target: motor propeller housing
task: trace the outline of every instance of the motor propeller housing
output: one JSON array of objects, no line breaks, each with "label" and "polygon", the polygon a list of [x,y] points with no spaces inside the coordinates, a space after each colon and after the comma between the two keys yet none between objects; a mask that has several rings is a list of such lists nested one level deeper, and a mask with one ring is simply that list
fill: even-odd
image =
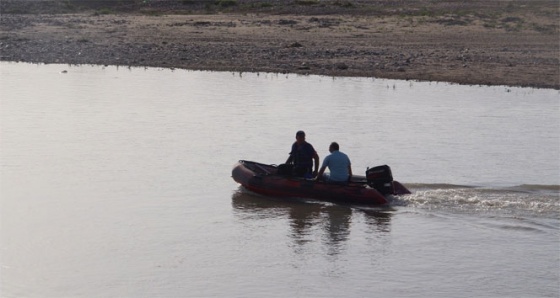
[{"label": "motor propeller housing", "polygon": [[393,182],[393,178],[391,170],[388,165],[383,165],[370,168],[366,169],[366,175],[367,183],[370,187],[374,188],[380,192],[385,195],[394,193]]}]

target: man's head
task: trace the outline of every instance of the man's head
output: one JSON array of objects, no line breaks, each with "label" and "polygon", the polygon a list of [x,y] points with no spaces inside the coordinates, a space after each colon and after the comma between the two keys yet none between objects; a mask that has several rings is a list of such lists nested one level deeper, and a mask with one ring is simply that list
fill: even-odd
[{"label": "man's head", "polygon": [[339,149],[339,144],[335,142],[332,142],[329,147],[329,152],[338,151]]},{"label": "man's head", "polygon": [[305,132],[301,130],[296,133],[296,139],[298,143],[301,143],[305,141]]}]

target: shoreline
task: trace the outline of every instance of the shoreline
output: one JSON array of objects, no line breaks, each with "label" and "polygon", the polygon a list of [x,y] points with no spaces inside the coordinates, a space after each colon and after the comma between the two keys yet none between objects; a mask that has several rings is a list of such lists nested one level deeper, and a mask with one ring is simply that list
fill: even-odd
[{"label": "shoreline", "polygon": [[449,13],[405,16],[393,14],[380,15],[349,13],[343,11],[338,14],[305,14],[299,13],[275,14],[258,11],[230,11],[207,14],[197,11],[187,14],[161,9],[159,14],[146,14],[139,10],[101,14],[97,9],[70,13],[34,14],[12,13],[2,14],[0,24],[0,61],[39,63],[84,64],[171,68],[214,71],[285,73],[339,77],[360,77],[445,82],[469,85],[494,85],[560,89],[559,29],[556,20],[557,12],[542,15],[548,6],[542,4],[530,10],[520,6],[518,10],[507,11],[492,19],[475,13],[459,15]]}]

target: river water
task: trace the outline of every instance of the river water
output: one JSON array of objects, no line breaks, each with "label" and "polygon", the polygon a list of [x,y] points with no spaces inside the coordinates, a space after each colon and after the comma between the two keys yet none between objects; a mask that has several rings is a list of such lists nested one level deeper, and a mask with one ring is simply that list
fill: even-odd
[{"label": "river water", "polygon": [[[444,83],[253,73],[219,73],[149,68],[18,64],[2,62],[0,66],[0,183],[1,297],[558,297],[560,293],[560,109],[558,91],[507,87],[462,86]],[[269,198],[246,192],[231,179],[231,168],[239,158],[277,165],[285,161],[296,131],[302,129],[323,159],[331,142],[336,140],[352,160],[354,173],[363,173],[367,167],[390,164],[394,177],[412,190],[412,195],[393,198],[391,206],[380,208],[337,205],[306,200]]]}]

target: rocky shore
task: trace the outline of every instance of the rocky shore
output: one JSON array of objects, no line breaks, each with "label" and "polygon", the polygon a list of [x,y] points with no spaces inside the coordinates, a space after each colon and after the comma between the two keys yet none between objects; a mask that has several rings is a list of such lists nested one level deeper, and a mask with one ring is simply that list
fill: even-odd
[{"label": "rocky shore", "polygon": [[0,5],[0,60],[42,63],[89,64],[161,67],[242,72],[267,72],[370,77],[450,82],[464,84],[501,85],[560,89],[560,39],[558,2],[554,1],[448,1],[346,0],[313,0],[261,1],[255,0],[187,1],[85,1],[1,0]]}]

